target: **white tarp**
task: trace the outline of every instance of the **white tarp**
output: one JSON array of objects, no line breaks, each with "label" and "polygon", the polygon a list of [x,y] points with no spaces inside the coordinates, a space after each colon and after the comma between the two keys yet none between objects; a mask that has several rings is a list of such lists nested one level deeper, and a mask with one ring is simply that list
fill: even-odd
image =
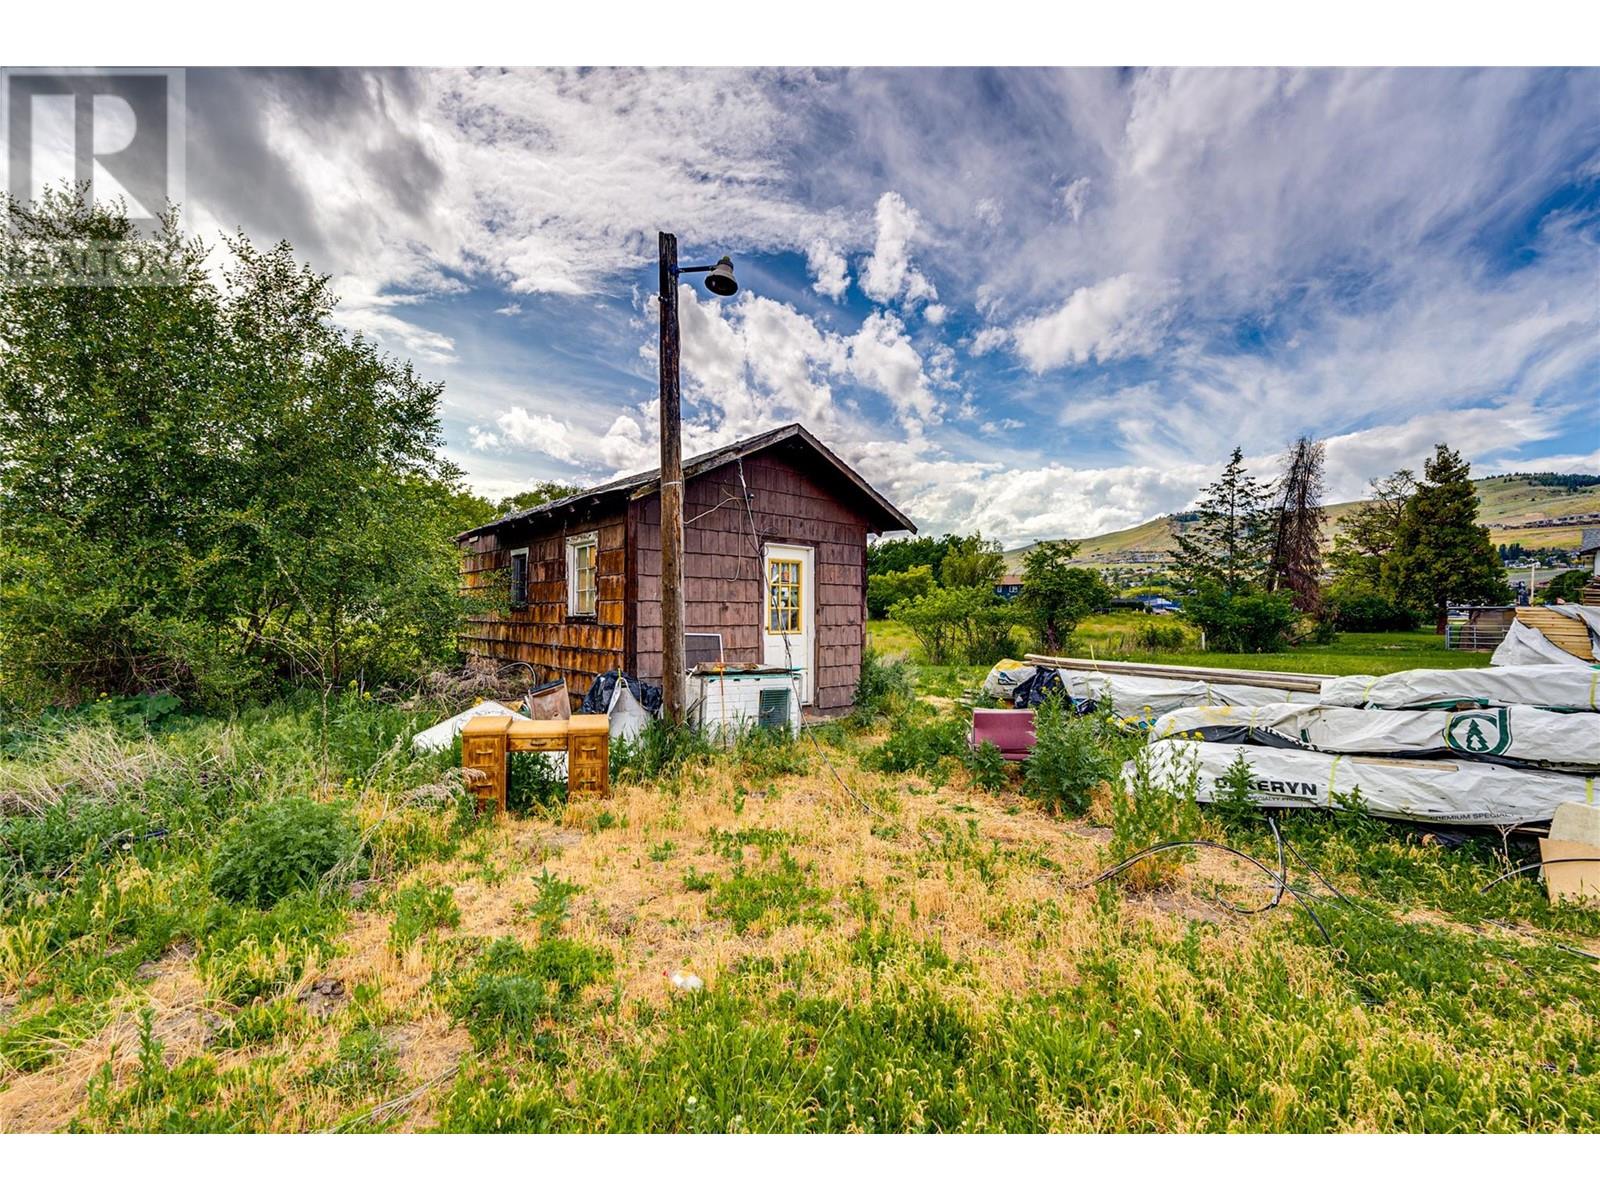
[{"label": "white tarp", "polygon": [[1156,716],[1183,707],[1208,704],[1257,705],[1288,701],[1307,694],[1240,684],[1183,680],[1044,667],[1004,659],[989,672],[982,689],[993,698],[1009,704],[1017,687],[1031,679],[1040,669],[1056,670],[1069,696],[1074,700],[1091,699],[1098,703],[1110,696],[1117,716],[1145,724]]},{"label": "white tarp", "polygon": [[[1211,802],[1215,786],[1242,753],[1252,769],[1257,803],[1263,807],[1332,808],[1358,788],[1363,809],[1373,815],[1433,823],[1507,826],[1549,822],[1560,803],[1595,803],[1600,797],[1596,777],[1450,759],[1385,759],[1181,740],[1158,740],[1141,750],[1157,783],[1170,784],[1182,780],[1193,765],[1198,764],[1200,801]],[[1124,779],[1132,778],[1133,763],[1125,767]]]},{"label": "white tarp", "polygon": [[522,716],[520,712],[495,701],[484,701],[415,735],[412,741],[413,752],[421,753],[436,751],[449,747],[467,722],[476,716],[485,715]]},{"label": "white tarp", "polygon": [[1553,767],[1600,771],[1600,713],[1558,713],[1525,705],[1451,712],[1443,710],[1361,709],[1315,704],[1272,704],[1260,706],[1199,706],[1180,709],[1157,718],[1151,728],[1151,740],[1199,731],[1259,731],[1298,743],[1304,749],[1328,753],[1481,755]]},{"label": "white tarp", "polygon": [[1033,678],[1040,667],[1011,659],[1003,659],[994,666],[986,677],[983,686],[984,693],[996,700],[1010,703],[1017,687]]},{"label": "white tarp", "polygon": [[1348,707],[1403,708],[1449,707],[1459,704],[1486,706],[1518,704],[1583,711],[1600,711],[1600,668],[1590,665],[1551,665],[1453,669],[1413,669],[1380,676],[1352,675],[1323,681],[1319,698],[1326,704]]},{"label": "white tarp", "polygon": [[[1506,637],[1490,659],[1494,666],[1514,666],[1544,664],[1584,665],[1585,660],[1578,658],[1550,641],[1544,634],[1518,620],[1513,620]],[[1549,607],[1548,611],[1583,623],[1588,629],[1591,646],[1600,653],[1600,607],[1570,604]]]},{"label": "white tarp", "polygon": [[1110,696],[1116,715],[1125,719],[1146,723],[1161,715],[1180,708],[1210,704],[1256,705],[1289,702],[1304,694],[1278,689],[1239,684],[1183,680],[1071,670],[1058,669],[1063,683],[1073,699],[1090,698],[1099,702]]}]

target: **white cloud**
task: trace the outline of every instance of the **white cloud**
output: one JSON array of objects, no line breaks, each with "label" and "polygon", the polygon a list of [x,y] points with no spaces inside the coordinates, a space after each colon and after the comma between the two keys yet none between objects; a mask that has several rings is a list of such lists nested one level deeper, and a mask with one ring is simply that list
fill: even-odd
[{"label": "white cloud", "polygon": [[495,309],[496,314],[510,317],[520,315],[523,311],[522,305],[518,302],[512,302],[504,306]]},{"label": "white cloud", "polygon": [[945,320],[948,314],[947,305],[934,303],[927,305],[922,314],[925,320],[930,324],[936,326],[941,325]]},{"label": "white cloud", "polygon": [[837,302],[842,298],[848,288],[849,278],[847,262],[843,256],[825,239],[814,239],[806,250],[808,268],[813,276],[813,290]]},{"label": "white cloud", "polygon": [[906,303],[937,299],[937,290],[921,271],[911,265],[910,248],[918,235],[919,217],[898,192],[883,192],[875,208],[876,238],[873,251],[861,271],[861,288],[869,298],[880,303],[889,303],[902,298]]},{"label": "white cloud", "polygon": [[1155,323],[1149,297],[1142,294],[1133,275],[1123,274],[1075,290],[1060,307],[1053,312],[1022,322],[1012,332],[1011,339],[1030,369],[1037,373],[1071,363],[1082,363],[1092,359],[1101,362],[1148,350],[1154,343]]},{"label": "white cloud", "polygon": [[568,463],[582,462],[574,447],[571,427],[565,422],[543,413],[531,412],[519,404],[499,416],[496,421],[501,443],[536,451],[549,457]]},{"label": "white cloud", "polygon": [[1075,179],[1062,190],[1060,199],[1063,208],[1072,222],[1076,223],[1081,220],[1084,211],[1091,182],[1088,177],[1084,176]]}]

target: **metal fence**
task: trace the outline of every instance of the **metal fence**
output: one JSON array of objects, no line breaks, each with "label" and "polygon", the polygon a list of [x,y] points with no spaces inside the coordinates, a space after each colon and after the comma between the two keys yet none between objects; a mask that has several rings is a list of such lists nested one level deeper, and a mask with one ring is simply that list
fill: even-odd
[{"label": "metal fence", "polygon": [[1515,608],[1511,606],[1450,606],[1447,610],[1446,649],[1462,651],[1494,651],[1504,639],[1515,616]]}]

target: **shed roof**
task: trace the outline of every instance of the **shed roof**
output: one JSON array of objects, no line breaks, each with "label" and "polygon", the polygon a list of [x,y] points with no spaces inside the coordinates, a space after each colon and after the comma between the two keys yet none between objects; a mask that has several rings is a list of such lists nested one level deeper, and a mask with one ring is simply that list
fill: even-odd
[{"label": "shed roof", "polygon": [[[789,442],[798,442],[817,454],[862,500],[873,516],[876,531],[881,533],[895,530],[916,531],[913,523],[836,454],[801,425],[795,422],[684,460],[683,469],[686,480],[770,448]],[[536,507],[511,513],[457,535],[458,541],[516,522],[538,519],[563,512],[601,498],[625,495],[631,499],[647,495],[659,487],[660,472],[659,468],[623,477]]]},{"label": "shed roof", "polygon": [[1591,551],[1600,550],[1600,528],[1589,528],[1583,530],[1579,553],[1587,553]]}]

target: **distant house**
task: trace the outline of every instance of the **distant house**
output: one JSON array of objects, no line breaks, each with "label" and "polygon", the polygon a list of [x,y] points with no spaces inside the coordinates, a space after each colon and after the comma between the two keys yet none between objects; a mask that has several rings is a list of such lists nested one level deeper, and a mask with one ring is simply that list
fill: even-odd
[{"label": "distant house", "polygon": [[1006,600],[1014,600],[1020,595],[1023,589],[1022,577],[1017,574],[1007,574],[1002,576],[995,585],[994,590],[997,595]]},{"label": "distant house", "polygon": [[1580,546],[1574,561],[1578,567],[1586,567],[1592,575],[1600,576],[1600,528],[1590,528],[1583,531]]},{"label": "distant house", "polygon": [[[911,522],[830,449],[799,425],[788,425],[685,460],[685,631],[720,635],[723,660],[800,666],[803,706],[817,713],[848,709],[859,677],[865,638],[865,562],[867,535],[915,528]],[[471,658],[536,665],[547,678],[563,677],[572,696],[581,698],[597,675],[616,669],[658,684],[663,673],[659,470],[622,478],[536,508],[513,513],[461,534],[463,589],[490,601],[490,610],[469,617],[461,645]]]},{"label": "distant house", "polygon": [[1182,610],[1180,605],[1164,597],[1156,596],[1144,598],[1142,602],[1143,606],[1147,612],[1158,614],[1176,613]]}]

